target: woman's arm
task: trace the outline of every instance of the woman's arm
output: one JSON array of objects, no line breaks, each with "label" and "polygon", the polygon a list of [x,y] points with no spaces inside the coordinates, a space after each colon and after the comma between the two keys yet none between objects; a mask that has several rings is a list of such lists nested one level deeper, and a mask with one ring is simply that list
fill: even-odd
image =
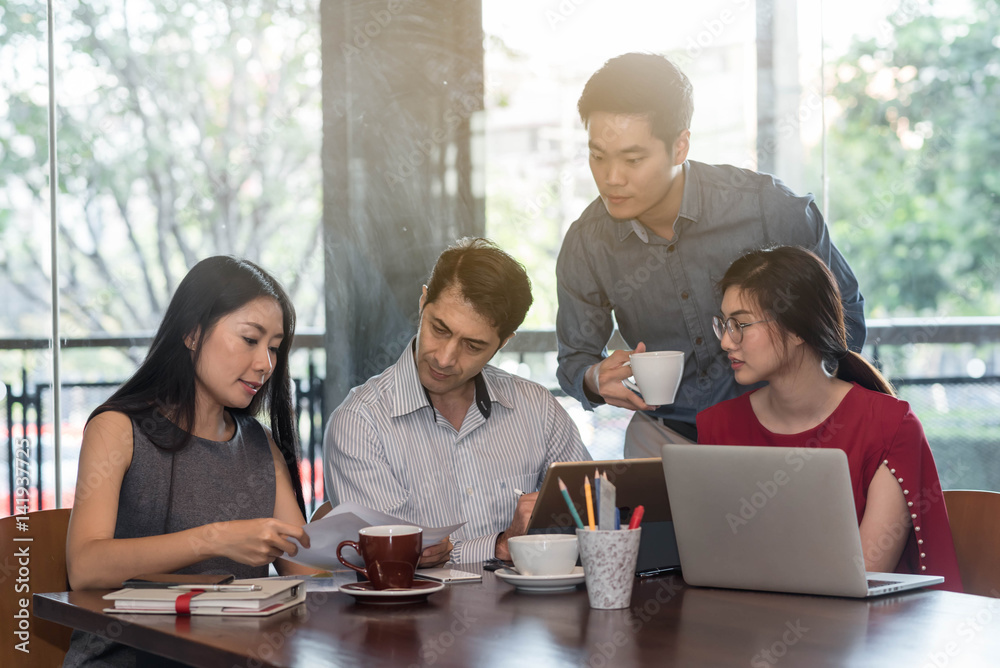
[{"label": "woman's arm", "polygon": [[[275,498],[274,517],[282,522],[299,527],[305,525],[305,520],[298,506],[292,486],[290,475],[282,454],[268,432],[268,439],[272,454],[275,470],[276,492]],[[316,569],[298,564],[280,558],[275,561],[275,569],[282,575],[309,575],[324,572]],[[308,536],[303,529],[302,536],[295,536],[303,546],[308,547],[310,542]],[[293,556],[297,551],[296,547],[288,553]]]},{"label": "woman's arm", "polygon": [[114,539],[122,480],[131,462],[133,439],[131,421],[123,413],[105,412],[90,421],[85,430],[81,451],[75,499],[67,539],[67,563],[70,586],[74,589],[119,587],[124,579],[146,573],[169,573],[212,556],[223,556],[248,565],[264,565],[288,549],[296,549],[284,536],[305,536],[300,524],[294,525],[272,518],[214,523],[171,534],[140,538]]},{"label": "woman's arm", "polygon": [[879,466],[868,488],[866,507],[860,527],[861,540],[866,570],[878,572],[894,572],[904,549],[910,532],[911,522],[903,491],[895,478],[884,463]]}]

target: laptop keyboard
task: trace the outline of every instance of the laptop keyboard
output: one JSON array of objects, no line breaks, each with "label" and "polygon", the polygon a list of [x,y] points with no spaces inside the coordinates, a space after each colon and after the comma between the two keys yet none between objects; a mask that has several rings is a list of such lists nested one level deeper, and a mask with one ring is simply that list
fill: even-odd
[{"label": "laptop keyboard", "polygon": [[892,581],[878,580],[868,579],[867,584],[869,589],[889,585],[894,585],[899,584],[899,581]]}]

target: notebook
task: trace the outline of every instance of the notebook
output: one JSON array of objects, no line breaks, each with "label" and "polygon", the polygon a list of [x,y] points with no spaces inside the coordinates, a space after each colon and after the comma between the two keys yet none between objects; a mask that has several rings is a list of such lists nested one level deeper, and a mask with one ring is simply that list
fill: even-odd
[{"label": "notebook", "polygon": [[838,449],[692,445],[663,445],[662,462],[673,518],[683,577],[691,585],[863,598],[943,583],[943,576],[864,572],[864,562],[846,454]]},{"label": "notebook", "polygon": [[234,580],[230,585],[259,585],[258,591],[208,591],[196,594],[183,590],[158,588],[126,588],[102,596],[113,605],[103,611],[114,613],[178,614],[178,598],[189,595],[182,614],[199,615],[218,615],[259,616],[270,615],[305,601],[306,589],[302,579],[289,580],[273,578],[258,578],[243,580]]},{"label": "notebook", "polygon": [[670,509],[660,458],[555,463],[550,466],[539,492],[526,533],[575,533],[575,525],[558,486],[558,478],[564,482],[584,523],[587,519],[583,480],[588,476],[593,484],[594,469],[607,474],[608,479],[616,488],[616,506],[620,509],[621,525],[627,525],[633,509],[640,505],[644,506],[641,537],[635,575],[648,576],[677,570],[680,566]]}]

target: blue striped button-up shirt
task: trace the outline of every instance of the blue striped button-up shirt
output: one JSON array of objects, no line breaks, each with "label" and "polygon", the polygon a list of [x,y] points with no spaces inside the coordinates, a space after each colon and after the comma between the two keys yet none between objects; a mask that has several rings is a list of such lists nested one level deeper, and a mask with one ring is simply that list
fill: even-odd
[{"label": "blue striped button-up shirt", "polygon": [[351,501],[397,516],[405,521],[426,526],[442,526],[467,522],[451,536],[453,543],[452,562],[471,563],[494,557],[496,536],[509,526],[519,497],[514,490],[537,491],[551,462],[591,460],[573,421],[545,387],[488,365],[482,370],[479,391],[485,388],[491,409],[480,410],[483,397],[477,395],[458,430],[431,405],[418,376],[411,345],[407,346],[397,363],[353,390],[333,413],[324,437],[325,485],[332,504]]}]

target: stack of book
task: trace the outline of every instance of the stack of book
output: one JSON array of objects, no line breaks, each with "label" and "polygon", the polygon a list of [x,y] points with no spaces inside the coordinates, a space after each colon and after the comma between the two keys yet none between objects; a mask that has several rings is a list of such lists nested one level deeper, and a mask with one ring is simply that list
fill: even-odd
[{"label": "stack of book", "polygon": [[234,580],[227,584],[208,584],[204,585],[188,584],[157,588],[125,588],[103,596],[105,600],[111,601],[113,605],[104,612],[117,613],[260,616],[270,615],[305,601],[306,589],[303,580],[263,579]]}]

